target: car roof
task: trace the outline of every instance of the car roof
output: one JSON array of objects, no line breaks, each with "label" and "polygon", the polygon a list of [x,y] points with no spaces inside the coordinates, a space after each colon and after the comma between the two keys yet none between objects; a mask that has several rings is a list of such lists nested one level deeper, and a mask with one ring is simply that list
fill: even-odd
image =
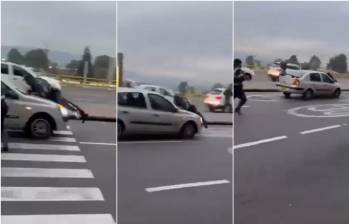
[{"label": "car roof", "polygon": [[143,89],[135,88],[123,87],[119,87],[117,90],[117,92],[139,92],[145,94],[151,93],[154,94],[162,96],[162,95],[156,92],[152,91],[145,90]]}]

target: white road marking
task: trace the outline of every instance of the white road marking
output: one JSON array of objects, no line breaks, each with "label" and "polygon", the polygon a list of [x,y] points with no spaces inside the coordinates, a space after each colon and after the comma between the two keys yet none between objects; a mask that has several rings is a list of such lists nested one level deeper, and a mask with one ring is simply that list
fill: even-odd
[{"label": "white road marking", "polygon": [[338,128],[343,126],[341,125],[331,125],[333,126],[329,126],[321,128],[313,129],[300,132],[300,134],[304,134],[303,135],[312,133],[317,132],[323,131],[331,129],[333,129]]},{"label": "white road marking", "polygon": [[69,130],[62,130],[60,131],[53,131],[54,134],[61,135],[73,135],[73,132]]},{"label": "white road marking", "polygon": [[237,149],[253,146],[265,143],[267,143],[275,141],[282,140],[287,138],[287,136],[279,136],[277,137],[269,138],[256,141],[245,143],[237,145],[234,145],[234,150]]},{"label": "white road marking", "polygon": [[22,223],[31,224],[75,224],[79,223],[84,224],[116,224],[111,214],[55,214],[49,215],[1,215],[1,222],[5,224],[24,224]]},{"label": "white road marking", "polygon": [[48,150],[55,150],[74,151],[80,151],[79,147],[74,145],[64,145],[46,144],[41,144],[23,143],[8,143],[8,147],[11,149],[29,149]]},{"label": "white road marking", "polygon": [[218,180],[201,182],[189,183],[173,185],[163,186],[146,188],[145,190],[150,193],[155,192],[162,191],[179,189],[186,188],[198,187],[205,186],[213,185],[224,184],[230,183],[228,180],[224,179],[222,180]]},{"label": "white road marking", "polygon": [[84,156],[78,155],[68,155],[48,154],[37,154],[17,153],[4,153],[0,156],[2,160],[9,160],[24,161],[28,161],[49,162],[65,162],[82,163],[86,163],[86,160]]},{"label": "white road marking", "polygon": [[47,140],[51,141],[66,142],[67,142],[71,143],[76,142],[75,138],[69,137],[52,137]]},{"label": "white road marking", "polygon": [[228,153],[232,154],[233,152],[233,151],[232,147],[230,147],[227,149]]},{"label": "white road marking", "polygon": [[177,140],[179,141],[175,140],[165,140],[163,141],[123,141],[116,143],[119,144],[150,144],[165,143],[181,143],[186,141]]},{"label": "white road marking", "polygon": [[94,178],[94,177],[91,171],[87,169],[68,169],[46,168],[28,168],[8,167],[2,167],[1,172],[2,177],[22,177],[43,178]]},{"label": "white road marking", "polygon": [[1,200],[4,201],[104,201],[103,195],[99,188],[75,187],[11,187],[1,186]]},{"label": "white road marking", "polygon": [[79,142],[79,144],[94,145],[100,145],[111,146],[115,146],[118,144],[114,143],[110,143],[96,142]]}]

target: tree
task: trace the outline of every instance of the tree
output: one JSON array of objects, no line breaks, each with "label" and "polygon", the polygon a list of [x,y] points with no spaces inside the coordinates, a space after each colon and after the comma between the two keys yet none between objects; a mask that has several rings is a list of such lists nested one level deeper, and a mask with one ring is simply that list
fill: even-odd
[{"label": "tree", "polygon": [[81,63],[81,60],[71,60],[65,67],[73,71],[77,71]]},{"label": "tree", "polygon": [[298,64],[299,65],[300,64],[298,60],[296,55],[292,55],[287,61],[287,63]]},{"label": "tree", "polygon": [[82,61],[81,59],[80,64],[78,68],[78,74],[83,76],[84,74],[85,67],[85,63],[87,63],[87,75],[91,75],[93,73],[92,62],[91,64],[92,56],[90,52],[90,49],[87,47],[85,47],[84,52],[82,56]]},{"label": "tree", "polygon": [[184,81],[181,81],[178,86],[178,91],[182,94],[186,94],[186,93],[188,89],[188,82]]},{"label": "tree", "polygon": [[47,69],[49,64],[49,60],[47,56],[47,53],[42,49],[34,49],[27,52],[24,57],[25,65],[32,67],[37,68]]},{"label": "tree", "polygon": [[95,77],[101,78],[105,78],[107,77],[110,64],[111,57],[110,57],[107,55],[100,55],[102,56],[98,56],[95,58],[94,67],[94,73]]},{"label": "tree", "polygon": [[250,55],[246,57],[245,62],[246,66],[251,67],[253,67],[255,63],[255,61],[254,56]]},{"label": "tree", "polygon": [[24,58],[21,54],[17,49],[14,48],[10,50],[7,55],[7,59],[10,63],[11,62],[19,64],[23,64],[24,62]]},{"label": "tree", "polygon": [[220,83],[215,83],[212,87],[211,89],[222,88],[224,88],[224,85]]},{"label": "tree", "polygon": [[347,58],[345,54],[340,54],[334,57],[330,58],[329,62],[327,66],[328,69],[331,69],[337,72],[342,73],[346,73],[348,71]]},{"label": "tree", "polygon": [[309,68],[313,70],[316,70],[320,68],[321,64],[321,60],[315,55],[313,55],[310,60],[309,63]]}]

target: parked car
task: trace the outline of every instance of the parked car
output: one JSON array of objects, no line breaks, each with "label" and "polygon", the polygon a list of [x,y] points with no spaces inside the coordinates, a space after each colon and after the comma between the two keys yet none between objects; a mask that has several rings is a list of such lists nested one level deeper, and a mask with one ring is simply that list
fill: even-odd
[{"label": "parked car", "polygon": [[33,71],[34,70],[27,67],[13,63],[9,62],[1,62],[1,79],[5,79],[10,81],[17,87],[22,91],[27,93],[31,88],[30,87],[27,83],[26,80],[28,77],[32,79],[36,79],[38,78],[46,80],[50,85],[51,88],[54,89],[61,90],[61,86],[58,80],[57,80],[53,78],[42,75],[40,75],[40,76]]},{"label": "parked car", "polygon": [[[280,62],[274,62],[270,67],[267,73],[269,77],[270,77],[273,82],[279,81],[280,73],[281,73]],[[300,66],[296,64],[288,63],[287,63],[286,67],[287,65],[286,73],[290,70],[300,70]]]},{"label": "parked car", "polygon": [[136,88],[153,92],[156,92],[162,95],[166,98],[172,102],[174,102],[174,96],[175,94],[173,90],[163,87],[155,85],[143,84],[139,85]]},{"label": "parked car", "polygon": [[[214,88],[206,94],[206,96],[204,100],[204,104],[206,105],[210,112],[216,112],[216,110],[222,110],[226,112],[230,112],[229,109],[231,110],[231,108],[225,108],[225,98],[224,91],[225,93],[225,88]],[[232,96],[231,98],[233,98]]]},{"label": "parked car", "polygon": [[1,94],[5,96],[9,108],[7,116],[5,120],[5,128],[9,129],[24,130],[30,137],[40,139],[49,138],[52,134],[53,130],[66,130],[67,128],[68,112],[65,107],[45,99],[27,94],[18,89],[13,83],[7,80],[1,80]]},{"label": "parked car", "polygon": [[280,82],[277,85],[287,99],[293,94],[301,94],[304,99],[310,99],[316,96],[326,96],[339,97],[341,93],[341,88],[337,81],[329,74],[323,72],[308,70],[301,70],[297,71],[291,71],[286,75],[280,78]]},{"label": "parked car", "polygon": [[121,87],[118,91],[118,116],[117,120],[118,130],[118,138],[125,136],[125,135],[138,134],[144,135],[149,134],[177,134],[184,138],[192,138],[201,131],[203,125],[201,117],[194,113],[177,108],[174,104],[158,93],[140,89],[130,88],[125,88]]}]

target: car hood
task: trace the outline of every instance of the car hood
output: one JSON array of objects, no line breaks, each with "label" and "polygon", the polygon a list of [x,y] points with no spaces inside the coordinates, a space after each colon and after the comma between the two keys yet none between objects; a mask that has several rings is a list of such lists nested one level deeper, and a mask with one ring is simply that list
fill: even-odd
[{"label": "car hood", "polygon": [[25,95],[24,97],[25,99],[23,100],[28,101],[34,103],[42,104],[52,107],[56,107],[57,105],[58,104],[54,102],[40,97],[29,95]]},{"label": "car hood", "polygon": [[196,118],[200,118],[198,117],[200,116],[192,112],[186,110],[180,109],[177,111],[182,114],[185,114]]}]

